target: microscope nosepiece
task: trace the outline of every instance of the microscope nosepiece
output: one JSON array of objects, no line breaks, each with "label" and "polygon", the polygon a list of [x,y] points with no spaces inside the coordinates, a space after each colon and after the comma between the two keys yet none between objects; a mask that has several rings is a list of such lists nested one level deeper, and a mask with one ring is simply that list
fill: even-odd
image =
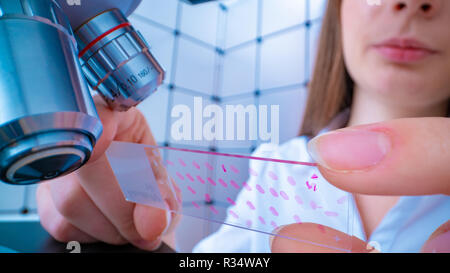
[{"label": "microscope nosepiece", "polygon": [[112,109],[120,111],[125,111],[139,103],[155,91],[164,79],[164,71],[151,53],[147,44],[142,36],[132,26],[119,9],[110,9],[90,19],[75,30],[75,35],[78,43],[79,53],[82,69],[91,87],[101,95]]}]

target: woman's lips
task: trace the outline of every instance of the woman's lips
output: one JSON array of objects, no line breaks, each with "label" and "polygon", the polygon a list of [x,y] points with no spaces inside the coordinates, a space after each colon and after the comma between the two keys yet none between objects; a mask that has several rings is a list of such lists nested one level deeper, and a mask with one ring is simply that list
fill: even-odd
[{"label": "woman's lips", "polygon": [[374,49],[385,58],[390,61],[398,63],[410,63],[419,61],[437,53],[438,52],[427,47],[422,43],[415,40],[409,39],[390,39],[374,46]]}]

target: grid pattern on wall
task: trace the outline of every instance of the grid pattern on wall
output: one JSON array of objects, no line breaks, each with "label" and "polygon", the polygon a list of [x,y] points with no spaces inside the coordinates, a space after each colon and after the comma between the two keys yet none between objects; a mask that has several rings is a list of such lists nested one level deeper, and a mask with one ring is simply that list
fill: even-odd
[{"label": "grid pattern on wall", "polygon": [[[160,89],[138,107],[145,114],[157,141],[161,145],[201,149],[224,152],[236,152],[249,155],[261,142],[256,140],[224,142],[216,141],[174,141],[171,137],[171,109],[178,104],[185,104],[192,108],[194,97],[201,97],[204,104],[233,105],[280,105],[280,142],[296,136],[299,129],[307,93],[306,88],[310,75],[325,0],[235,0],[221,1],[192,6],[177,0],[144,0],[136,11],[129,19],[150,44],[153,53],[166,70],[166,78]],[[36,185],[21,187],[0,184],[0,217],[5,218],[37,214],[35,198]],[[200,233],[205,234],[212,232],[214,228],[206,224]]]}]

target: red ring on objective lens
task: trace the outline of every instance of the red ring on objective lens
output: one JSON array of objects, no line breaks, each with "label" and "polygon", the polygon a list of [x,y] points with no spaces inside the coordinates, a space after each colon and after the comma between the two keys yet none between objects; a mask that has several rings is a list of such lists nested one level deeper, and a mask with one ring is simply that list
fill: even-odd
[{"label": "red ring on objective lens", "polygon": [[101,35],[99,36],[90,43],[82,50],[80,52],[78,55],[79,59],[80,58],[91,48],[97,43],[105,37],[113,32],[122,28],[124,28],[131,25],[130,22],[127,22],[120,24],[115,27],[112,28]]}]

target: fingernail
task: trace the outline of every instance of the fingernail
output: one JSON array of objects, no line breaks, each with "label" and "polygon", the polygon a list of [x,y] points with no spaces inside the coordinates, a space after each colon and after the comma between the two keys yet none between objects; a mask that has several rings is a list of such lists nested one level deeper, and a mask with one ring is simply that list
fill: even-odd
[{"label": "fingernail", "polygon": [[171,224],[172,217],[169,204],[168,204],[166,200],[165,202],[166,208],[165,212],[166,216],[166,226],[164,230],[162,231],[161,235],[165,235],[167,232]]},{"label": "fingernail", "polygon": [[[280,225],[282,226],[279,226],[270,233],[274,234],[278,234],[279,231],[283,228],[284,228],[285,225]],[[272,248],[273,241],[275,237],[274,235],[273,235],[272,234],[269,238],[269,246],[271,250]]]},{"label": "fingernail", "polygon": [[379,164],[386,156],[389,152],[391,148],[391,142],[389,137],[385,133],[377,131],[372,131],[361,129],[346,129],[324,134],[313,138],[307,145],[309,154],[318,164],[332,170],[344,172],[349,171],[360,171]]}]

